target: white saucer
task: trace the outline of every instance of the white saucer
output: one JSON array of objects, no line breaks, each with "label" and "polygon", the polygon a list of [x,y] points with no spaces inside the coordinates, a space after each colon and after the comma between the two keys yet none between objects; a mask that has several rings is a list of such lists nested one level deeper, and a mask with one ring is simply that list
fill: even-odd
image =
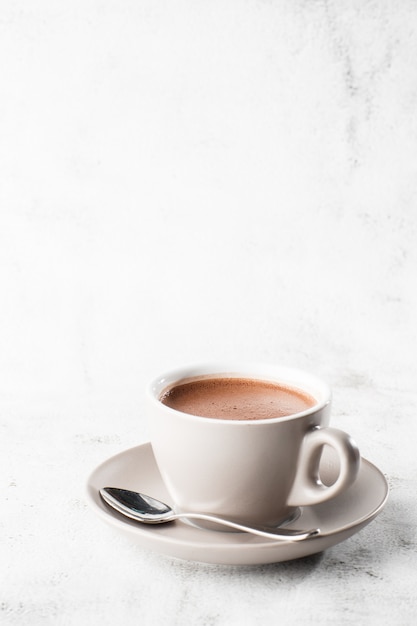
[{"label": "white saucer", "polygon": [[157,468],[150,443],[145,443],[112,457],[97,467],[87,480],[87,499],[94,511],[105,521],[144,547],[177,558],[210,563],[235,565],[264,564],[289,560],[307,556],[324,550],[350,537],[374,519],[382,509],[388,497],[388,486],[384,476],[373,464],[363,459],[357,480],[346,492],[330,501],[317,505],[303,508],[300,517],[287,526],[302,529],[320,527],[321,535],[300,542],[282,541],[277,542],[245,533],[224,532],[205,530],[180,521],[159,525],[146,525],[129,520],[108,507],[101,499],[98,490],[105,486],[121,487],[142,492],[172,504]]}]

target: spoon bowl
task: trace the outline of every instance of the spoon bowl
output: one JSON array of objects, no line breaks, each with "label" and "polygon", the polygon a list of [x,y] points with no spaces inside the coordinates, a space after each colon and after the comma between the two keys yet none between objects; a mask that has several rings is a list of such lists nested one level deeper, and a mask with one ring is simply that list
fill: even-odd
[{"label": "spoon bowl", "polygon": [[246,526],[235,521],[208,514],[191,512],[177,512],[168,505],[154,498],[139,492],[118,488],[106,487],[99,490],[100,495],[107,504],[122,515],[139,522],[147,524],[158,524],[170,522],[181,518],[202,520],[216,523],[244,532],[279,541],[301,541],[319,535],[320,529],[299,530],[286,528],[279,528],[275,530]]}]

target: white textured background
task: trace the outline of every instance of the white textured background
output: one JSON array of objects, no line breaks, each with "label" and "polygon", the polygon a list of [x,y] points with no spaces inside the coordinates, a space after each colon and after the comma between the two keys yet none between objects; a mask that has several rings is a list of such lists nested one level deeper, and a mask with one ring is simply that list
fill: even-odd
[{"label": "white textured background", "polygon": [[[417,1],[374,1],[117,0],[1,0],[0,17],[0,623],[8,624],[155,624],[241,625],[250,624],[414,624],[417,616],[416,498],[417,202]],[[317,559],[257,568],[219,568],[171,561],[127,544],[93,517],[83,501],[83,484],[93,467],[112,454],[147,440],[147,423],[142,407],[144,386],[153,375],[173,365],[228,357],[279,362],[312,370],[328,379],[334,389],[334,424],[352,432],[365,455],[389,476],[392,497],[384,513],[363,532]]]}]

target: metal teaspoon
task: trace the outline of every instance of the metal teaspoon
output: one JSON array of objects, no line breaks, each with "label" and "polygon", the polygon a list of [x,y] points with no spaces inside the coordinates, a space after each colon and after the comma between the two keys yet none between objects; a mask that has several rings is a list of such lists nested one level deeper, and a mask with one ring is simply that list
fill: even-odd
[{"label": "metal teaspoon", "polygon": [[202,513],[191,513],[176,512],[168,505],[156,499],[144,494],[124,489],[107,487],[99,490],[100,495],[107,504],[120,513],[134,520],[147,524],[160,524],[182,518],[197,519],[213,522],[245,532],[276,540],[298,541],[319,535],[320,529],[313,529],[303,531],[285,528],[279,528],[278,532],[269,531],[254,527],[249,527],[233,521]]}]

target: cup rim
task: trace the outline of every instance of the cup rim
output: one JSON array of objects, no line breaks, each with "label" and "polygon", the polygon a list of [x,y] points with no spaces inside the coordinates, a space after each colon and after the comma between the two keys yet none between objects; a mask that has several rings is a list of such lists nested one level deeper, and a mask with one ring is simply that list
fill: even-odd
[{"label": "cup rim", "polygon": [[[316,375],[301,369],[271,363],[219,361],[195,364],[174,368],[154,378],[147,388],[147,394],[150,400],[169,414],[180,416],[184,419],[196,420],[204,423],[231,424],[252,427],[256,425],[290,421],[314,414],[328,406],[331,401],[331,390],[328,384]],[[200,416],[183,412],[169,407],[161,402],[159,398],[164,389],[171,386],[192,379],[200,380],[204,377],[234,377],[232,376],[258,380],[275,381],[303,390],[312,395],[317,401],[314,405],[303,411],[285,416],[271,418],[250,420],[234,419],[225,419]]]}]

